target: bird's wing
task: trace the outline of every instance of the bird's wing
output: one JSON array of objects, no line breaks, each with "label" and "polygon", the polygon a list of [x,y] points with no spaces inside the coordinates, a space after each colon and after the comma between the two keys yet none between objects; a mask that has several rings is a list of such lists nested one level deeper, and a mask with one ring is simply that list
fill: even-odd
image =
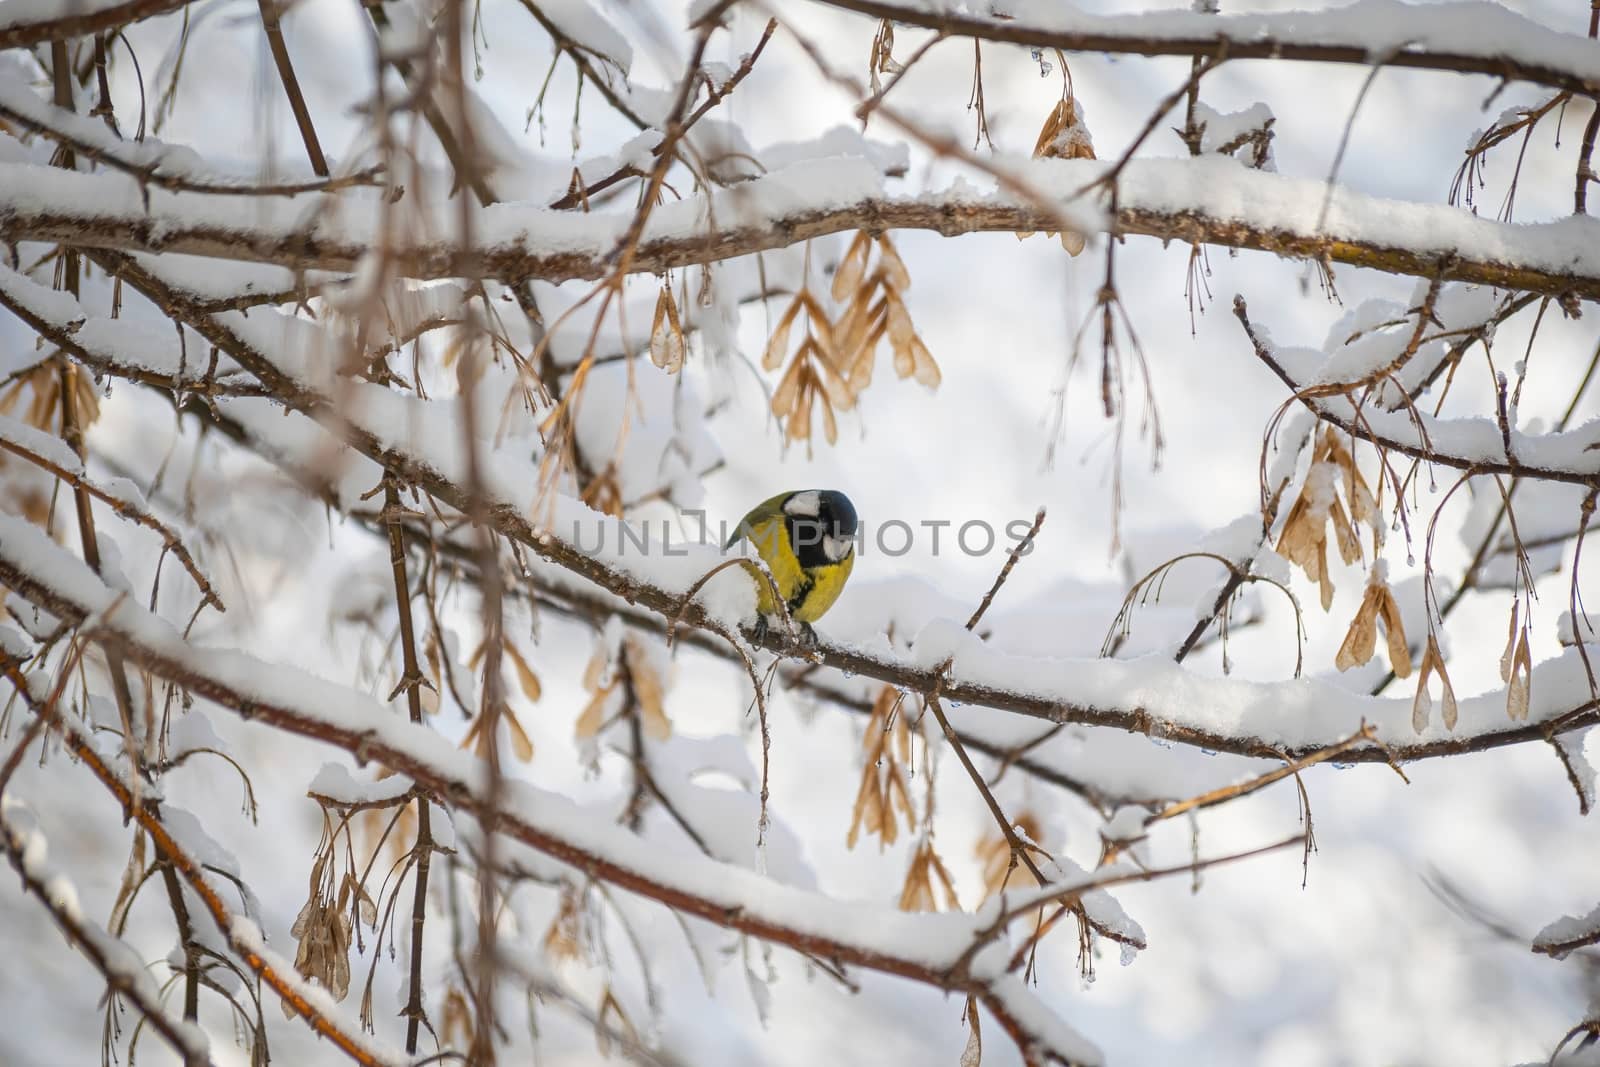
[{"label": "bird's wing", "polygon": [[[810,582],[790,542],[786,516],[779,511],[753,523],[747,523],[750,541],[758,556],[765,562],[777,586],[779,594],[788,603]],[[760,582],[761,609],[769,614],[776,611],[764,582]]]},{"label": "bird's wing", "polygon": [[774,517],[781,519],[783,516],[782,505],[792,493],[787,491],[772,497],[758,505],[746,514],[723,547],[730,548],[748,532],[752,533]]}]

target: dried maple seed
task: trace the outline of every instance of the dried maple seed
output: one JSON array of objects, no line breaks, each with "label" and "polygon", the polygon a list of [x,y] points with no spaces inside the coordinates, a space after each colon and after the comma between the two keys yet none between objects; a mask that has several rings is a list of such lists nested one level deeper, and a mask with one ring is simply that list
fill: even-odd
[{"label": "dried maple seed", "polygon": [[671,291],[670,284],[664,280],[656,304],[650,337],[649,351],[653,364],[671,374],[681,370],[685,357],[686,343],[676,303]]},{"label": "dried maple seed", "polygon": [[899,836],[899,819],[903,818],[908,831],[915,827],[915,811],[910,800],[907,768],[911,759],[911,736],[909,726],[898,710],[900,696],[892,687],[884,686],[876,699],[864,733],[864,764],[847,839],[847,846],[853,849],[862,832],[880,837],[880,848],[893,844]]}]

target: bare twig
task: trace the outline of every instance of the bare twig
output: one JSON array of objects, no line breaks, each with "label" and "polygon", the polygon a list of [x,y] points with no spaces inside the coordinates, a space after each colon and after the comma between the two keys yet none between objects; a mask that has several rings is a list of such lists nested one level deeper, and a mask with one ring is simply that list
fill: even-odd
[{"label": "bare twig", "polygon": [[[0,810],[0,847],[21,879],[22,887],[44,907],[65,936],[103,977],[109,992],[129,1000],[153,1029],[174,1049],[186,1067],[204,1067],[212,1062],[204,1035],[199,1029],[169,1015],[151,983],[139,980],[144,974],[128,970],[130,962],[137,963],[140,958],[132,947],[84,919],[77,907],[62,895],[54,879],[28,861],[30,835],[18,829],[4,810]],[[48,720],[40,716],[33,721],[40,725]]]},{"label": "bare twig", "polygon": [[[304,983],[286,976],[249,932],[254,925],[241,919],[228,907],[221,893],[212,885],[204,865],[175,838],[162,821],[154,802],[140,797],[100,753],[99,749],[68,720],[60,720],[64,726],[64,741],[75,758],[84,764],[121,805],[126,816],[136,821],[149,836],[164,861],[188,883],[217,926],[224,939],[250,970],[289,1005],[314,1031],[331,1042],[361,1067],[377,1067],[392,1062],[395,1057],[328,1015],[306,996]],[[43,713],[33,702],[24,677],[15,666],[0,667],[36,713]]]},{"label": "bare twig", "polygon": [[280,22],[282,10],[278,0],[258,0],[259,10],[271,53],[301,136],[310,165],[315,173],[326,180],[331,174],[319,142],[311,116],[294,70],[282,32]]},{"label": "bare twig", "polygon": [[[384,503],[383,520],[388,532],[390,556],[400,628],[403,674],[397,689],[405,692],[410,722],[421,724],[423,720],[421,687],[428,684],[421,670],[414,627],[403,523],[405,516],[393,477],[386,472],[383,484]],[[420,1027],[426,1018],[422,982],[422,975],[428,879],[433,848],[430,803],[426,798],[417,798],[418,830],[413,849],[415,869],[410,933],[411,953],[407,998],[402,1013],[407,1019],[406,1050],[410,1055],[416,1053]]]}]

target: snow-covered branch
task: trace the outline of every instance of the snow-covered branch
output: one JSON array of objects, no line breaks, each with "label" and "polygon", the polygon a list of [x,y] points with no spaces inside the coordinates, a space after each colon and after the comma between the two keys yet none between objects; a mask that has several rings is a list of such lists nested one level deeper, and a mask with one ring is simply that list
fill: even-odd
[{"label": "snow-covered branch", "polygon": [[0,449],[24,459],[68,485],[102,502],[118,515],[157,534],[163,543],[164,550],[172,552],[189,574],[201,595],[202,602],[225,612],[225,607],[179,535],[151,513],[135,486],[122,481],[103,485],[88,476],[81,461],[63,442],[9,416],[0,415]]},{"label": "snow-covered branch", "polygon": [[47,42],[96,33],[181,9],[193,0],[76,0],[68,5],[55,0],[8,0],[0,9],[0,49],[26,48]]},{"label": "snow-covered branch", "polygon": [[[1535,670],[1530,717],[1508,724],[1501,695],[1493,693],[1461,702],[1459,729],[1431,725],[1419,735],[1411,728],[1411,701],[1360,696],[1310,678],[1265,684],[1202,677],[1169,660],[1049,659],[1009,655],[947,619],[927,622],[904,657],[825,641],[814,652],[791,646],[776,632],[744,637],[773,651],[926,694],[940,692],[950,701],[1029,715],[1052,722],[1113,727],[1207,749],[1266,759],[1297,759],[1338,744],[1364,721],[1376,725],[1376,743],[1351,750],[1340,758],[1348,762],[1424,759],[1521,743],[1600,721],[1600,704],[1589,693],[1580,650],[1570,649]],[[447,413],[429,401],[400,397],[381,387],[343,382],[337,403],[323,386],[331,373],[327,339],[314,324],[270,311],[205,315],[185,306],[155,273],[127,260],[106,259],[104,265],[232,357],[290,407],[312,418],[353,449],[460,512],[468,509],[462,450]],[[543,501],[509,457],[490,456],[487,480],[492,502],[485,517],[496,532],[582,580],[670,620],[724,634],[750,618],[755,591],[740,573],[719,575],[693,604],[684,605],[684,594],[724,558],[711,546],[681,545],[682,551],[651,557],[625,553],[620,525],[608,539],[612,551],[582,552],[564,533],[595,523],[615,523],[566,498]]]},{"label": "snow-covered branch", "polygon": [[260,384],[241,378],[240,368],[230,363],[219,366],[197,344],[192,363],[187,349],[174,344],[172,332],[152,329],[146,324],[92,315],[69,293],[48,288],[5,266],[0,264],[0,304],[51,344],[69,353],[98,374],[107,374],[177,393],[191,393],[208,397],[268,395]]},{"label": "snow-covered branch", "polygon": [[[163,819],[158,804],[144,796],[144,789],[132,787],[74,720],[58,718],[67,749],[95,775],[128,815],[147,833],[161,855],[187,883],[210,916],[225,942],[246,966],[320,1036],[326,1038],[361,1067],[386,1067],[405,1062],[405,1057],[368,1038],[360,1028],[336,1017],[334,1005],[326,992],[301,978],[290,963],[268,948],[257,922],[233,910],[207,873],[209,863],[196,855]],[[13,660],[0,661],[0,668],[35,716],[48,716],[48,696],[35,690],[35,679],[24,674]],[[78,588],[98,587],[103,608],[119,603],[132,606],[126,595],[105,587],[91,569],[52,546],[62,560],[70,560]],[[9,517],[0,520],[9,549],[19,547],[42,536],[36,529]]]},{"label": "snow-covered branch", "polygon": [[1119,15],[1093,14],[1045,0],[967,5],[964,12],[938,0],[819,0],[830,6],[952,35],[1064,51],[1304,61],[1388,66],[1485,75],[1501,79],[1526,81],[1587,95],[1600,87],[1600,54],[1589,39],[1549,28],[1496,4],[1474,2],[1415,4],[1386,0],[1368,0],[1333,8],[1241,14],[1205,12],[1187,8]]},{"label": "snow-covered branch", "polygon": [[[686,853],[665,855],[604,817],[585,812],[566,798],[515,780],[501,783],[503,807],[488,813],[485,765],[429,728],[409,721],[366,695],[238,652],[193,646],[166,623],[102,584],[92,572],[24,520],[0,517],[0,581],[66,622],[83,626],[90,639],[200,696],[278,729],[325,742],[404,774],[458,811],[491,821],[497,832],[588,874],[687,914],[840,964],[855,965],[978,997],[1021,1048],[1052,1064],[1097,1064],[1100,1056],[1086,1041],[1043,1007],[1019,977],[1010,972],[1005,942],[995,939],[994,919],[1006,911],[1002,896],[991,914],[913,914],[840,901],[773,882],[739,867]],[[1104,892],[1077,891],[1097,922],[1143,936]],[[181,872],[199,889],[205,880],[198,867]],[[232,937],[241,924],[218,921]]]},{"label": "snow-covered branch", "polygon": [[1377,447],[1431,463],[1483,475],[1498,474],[1538,481],[1600,486],[1600,429],[1591,424],[1574,430],[1530,435],[1487,418],[1444,419],[1415,410],[1391,411],[1342,394],[1318,395],[1315,374],[1323,360],[1321,352],[1276,347],[1262,329],[1252,324],[1244,298],[1236,297],[1233,306],[1258,358],[1321,420]]},{"label": "snow-covered branch", "polygon": [[[1027,232],[1061,228],[1064,217],[1073,227],[1243,249],[1559,296],[1600,299],[1600,222],[1584,216],[1530,226],[1495,222],[1454,207],[1384,200],[1326,184],[1253,170],[1220,158],[1130,161],[1120,173],[1116,219],[1103,219],[1098,195],[1087,192],[1109,167],[1101,161],[1048,159],[1017,163],[1011,171],[1057,210],[1053,216],[1009,193],[976,191],[967,183],[914,196],[891,195],[880,168],[861,158],[812,159],[741,184],[659,207],[644,227],[630,270],[651,273],[750,255],[826,235],[857,230],[923,229],[951,236],[980,232]],[[0,164],[0,237],[14,241],[66,242],[89,248],[183,253],[302,269],[351,270],[374,248],[384,246],[405,275],[424,279],[482,275],[507,281],[599,279],[614,269],[609,258],[630,229],[630,214],[556,211],[534,204],[496,204],[482,213],[482,238],[468,251],[451,242],[386,234],[382,200],[361,190],[260,201],[252,212],[240,213],[235,198],[147,190],[125,174],[80,175],[26,165]],[[437,221],[427,232],[446,234],[457,207],[441,202],[416,209]]]},{"label": "snow-covered branch", "polygon": [[47,104],[26,82],[8,75],[0,75],[0,117],[20,128],[41,135],[81,157],[130,176],[141,183],[168,190],[222,196],[290,196],[312,192],[328,192],[350,186],[376,184],[376,171],[371,168],[356,174],[327,178],[312,176],[265,183],[208,169],[192,149],[153,141],[127,142],[109,131],[102,121]]},{"label": "snow-covered branch", "polygon": [[170,1015],[162,1002],[161,993],[147,971],[137,951],[82,915],[76,889],[69,880],[46,863],[47,840],[32,818],[11,795],[0,796],[0,847],[21,879],[22,886],[44,906],[64,935],[104,978],[110,993],[126,998],[180,1057],[185,1067],[205,1067],[212,1063],[206,1035],[194,1024]]},{"label": "snow-covered branch", "polygon": [[1533,942],[1533,951],[1560,959],[1579,949],[1600,944],[1600,907],[1582,916],[1566,916],[1549,924],[1536,935]]}]

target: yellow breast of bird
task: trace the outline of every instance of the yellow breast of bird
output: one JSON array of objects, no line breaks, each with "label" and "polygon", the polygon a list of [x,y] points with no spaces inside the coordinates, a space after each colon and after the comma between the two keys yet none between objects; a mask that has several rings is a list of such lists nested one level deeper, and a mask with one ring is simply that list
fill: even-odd
[{"label": "yellow breast of bird", "polygon": [[816,621],[830,608],[841,592],[853,568],[854,558],[853,553],[838,564],[816,568],[810,574],[811,584],[793,613],[796,620],[808,623]]},{"label": "yellow breast of bird", "polygon": [[[778,515],[750,525],[748,537],[770,570],[779,592],[795,621],[811,623],[820,618],[836,600],[852,570],[854,554],[838,565],[814,568],[809,572],[802,568],[788,536],[787,524],[783,516]],[[763,581],[758,584],[758,610],[764,615],[777,615],[778,610],[767,584]]]}]

